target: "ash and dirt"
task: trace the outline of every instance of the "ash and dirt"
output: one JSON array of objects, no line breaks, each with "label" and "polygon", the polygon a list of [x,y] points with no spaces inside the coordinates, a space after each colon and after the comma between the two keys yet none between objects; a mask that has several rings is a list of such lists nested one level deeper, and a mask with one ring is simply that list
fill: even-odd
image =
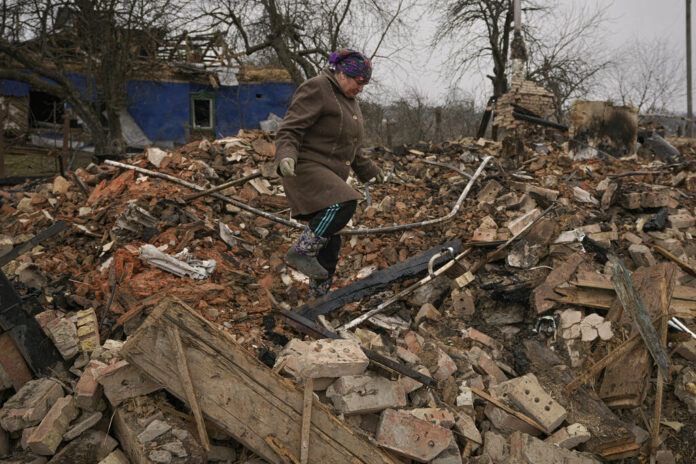
[{"label": "ash and dirt", "polygon": [[[117,290],[107,314],[101,338],[124,338],[135,331],[164,295],[176,295],[270,365],[287,340],[302,336],[276,316],[266,291],[294,309],[305,303],[306,279],[284,265],[283,256],[300,232],[205,195],[192,201],[183,200],[192,190],[166,180],[102,164],[75,171],[86,191],[70,176],[0,190],[0,215],[3,243],[11,246],[22,242],[60,220],[68,221],[69,229],[9,263],[3,269],[22,294],[40,290],[39,301],[45,309],[54,309],[68,316],[79,310],[95,307],[100,317],[117,283]],[[538,316],[530,296],[549,274],[580,248],[578,243],[553,243],[562,232],[595,224],[601,233],[617,232],[610,242],[632,271],[637,267],[628,253],[628,233],[647,242],[670,242],[673,252],[692,265],[696,264],[695,226],[645,233],[639,228],[663,206],[628,209],[623,202],[628,193],[666,193],[665,206],[673,213],[696,214],[696,139],[669,139],[685,159],[677,165],[636,157],[573,161],[558,142],[541,139],[528,142],[520,164],[513,167],[505,160],[490,164],[473,186],[460,211],[450,222],[393,233],[345,236],[333,289],[347,286],[372,271],[385,268],[454,238],[477,245],[465,260],[472,265],[513,235],[506,226],[526,212],[557,204],[545,218],[551,235],[541,238],[539,258],[524,270],[510,265],[503,259],[486,263],[469,286],[477,309],[472,313],[455,306],[449,290],[428,295],[441,317],[415,325],[412,320],[422,304],[409,297],[388,311],[449,354],[462,370],[470,366],[464,353],[477,343],[461,334],[473,326],[499,343],[497,360],[510,377],[533,371],[556,400],[566,404],[556,372],[537,367],[526,355],[523,342],[536,341],[552,349],[566,367],[571,364],[560,330],[553,336],[533,331]],[[447,215],[469,179],[455,170],[426,163],[434,160],[472,174],[486,155],[500,156],[502,143],[483,140],[463,139],[438,145],[426,144],[394,150],[375,148],[373,158],[386,172],[392,172],[388,183],[369,187],[373,206],[360,202],[351,227],[371,228],[423,221]],[[264,176],[222,191],[224,195],[261,210],[287,218],[289,213],[279,180],[269,168],[274,158],[273,136],[259,131],[243,131],[237,136],[212,142],[193,142],[165,155],[155,166],[144,152],[126,163],[175,176],[207,188],[262,170]],[[679,462],[691,462],[696,454],[696,420],[666,385],[662,420],[682,422],[681,432],[662,426],[665,447],[673,451]],[[217,265],[211,276],[201,280],[176,276],[140,260],[139,247],[149,243],[172,255],[187,249],[198,259],[214,259]],[[386,291],[351,304],[327,318],[335,328],[415,282],[415,278],[392,283]],[[639,409],[619,411],[625,423],[649,429],[641,417],[651,417],[655,374],[648,383],[647,399]],[[613,340],[586,342],[584,368],[602,357],[621,341],[618,330]],[[451,375],[433,391],[445,404],[453,403],[459,385]],[[390,354],[403,333],[369,325],[385,343],[378,349]],[[136,221],[118,222],[136,205],[157,220],[148,227]],[[24,279],[21,271],[32,263],[46,284],[32,290],[32,279]],[[481,191],[494,180],[501,188],[490,201],[481,201]],[[437,352],[424,350],[420,356],[425,367],[437,367]],[[477,231],[487,219],[494,234],[482,243]],[[555,200],[527,188],[530,184],[559,193]],[[694,277],[680,271],[677,284],[694,288]],[[694,363],[675,356],[678,369],[695,368]],[[476,402],[476,423],[484,423],[483,403]],[[586,203],[576,189],[586,191],[598,201]],[[616,184],[616,192],[603,204],[609,185]],[[223,224],[232,233],[224,240],[219,231]],[[599,380],[584,387],[593,395]],[[554,311],[579,306],[555,304]],[[606,311],[586,308],[584,314]],[[693,319],[684,322],[694,329]]]}]

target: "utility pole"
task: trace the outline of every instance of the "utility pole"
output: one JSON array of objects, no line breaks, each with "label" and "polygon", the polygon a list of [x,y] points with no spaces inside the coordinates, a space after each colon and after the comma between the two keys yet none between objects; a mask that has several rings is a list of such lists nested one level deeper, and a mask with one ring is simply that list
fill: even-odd
[{"label": "utility pole", "polygon": [[692,93],[692,71],[691,48],[691,0],[686,0],[686,54],[687,62],[686,60],[687,84],[687,116],[688,120],[686,123],[686,134],[689,138],[694,136],[693,129],[693,122],[691,121],[693,118]]}]

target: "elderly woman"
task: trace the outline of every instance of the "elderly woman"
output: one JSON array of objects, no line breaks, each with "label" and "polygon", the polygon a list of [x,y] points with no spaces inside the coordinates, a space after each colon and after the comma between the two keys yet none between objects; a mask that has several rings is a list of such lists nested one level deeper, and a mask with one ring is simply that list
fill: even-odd
[{"label": "elderly woman", "polygon": [[371,61],[356,50],[344,49],[332,54],[329,60],[330,67],[317,76],[306,81],[298,87],[276,137],[276,160],[293,218],[308,222],[306,227],[297,241],[287,253],[286,260],[289,265],[310,277],[308,297],[318,297],[328,293],[337,264],[342,238],[336,233],[344,228],[354,213],[361,195],[346,183],[351,168],[361,181],[366,182],[374,178],[378,181],[383,181],[380,169],[362,154],[363,124],[362,116],[356,97],[370,81],[372,66]]}]

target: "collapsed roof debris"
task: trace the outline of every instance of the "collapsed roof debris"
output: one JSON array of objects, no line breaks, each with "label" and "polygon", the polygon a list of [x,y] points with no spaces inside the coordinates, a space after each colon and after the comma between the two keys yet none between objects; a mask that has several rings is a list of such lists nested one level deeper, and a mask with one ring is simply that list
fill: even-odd
[{"label": "collapsed roof debris", "polygon": [[[387,183],[368,186],[370,202],[361,202],[348,230],[332,294],[305,302],[305,277],[286,267],[282,258],[298,232],[272,165],[275,150],[271,134],[242,130],[236,137],[187,144],[174,152],[151,148],[124,163],[109,162],[77,170],[73,175],[0,190],[0,264],[3,270],[0,305],[0,456],[4,462],[77,462],[81,455],[103,463],[285,462],[588,463],[646,456],[656,448],[658,462],[687,462],[696,451],[688,436],[695,432],[696,390],[696,244],[696,141],[652,137],[632,156],[571,159],[568,146],[534,135],[516,147],[517,165],[502,157],[506,144],[477,138],[372,151],[389,175]],[[606,139],[586,140],[598,154],[613,149]]]}]

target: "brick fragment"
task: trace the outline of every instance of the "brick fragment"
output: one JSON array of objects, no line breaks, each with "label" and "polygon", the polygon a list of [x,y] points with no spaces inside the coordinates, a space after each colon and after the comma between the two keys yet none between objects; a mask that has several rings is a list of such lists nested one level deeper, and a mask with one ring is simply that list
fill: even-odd
[{"label": "brick fragment", "polygon": [[44,455],[51,455],[55,454],[58,447],[63,439],[63,435],[68,429],[70,422],[74,420],[78,415],[78,410],[73,396],[67,396],[58,399],[38,426],[28,439],[27,444],[29,450],[37,454]]},{"label": "brick fragment", "polygon": [[696,225],[696,219],[688,213],[679,213],[681,214],[669,215],[668,218],[668,222],[670,227],[678,229],[686,229],[695,225]]},{"label": "brick fragment", "polygon": [[480,445],[484,442],[483,441],[480,432],[476,426],[475,422],[472,416],[468,414],[457,412],[456,417],[455,428],[459,434],[472,441]]},{"label": "brick fragment", "polygon": [[510,402],[541,425],[548,433],[552,433],[565,419],[567,415],[566,410],[557,402],[542,388],[535,375],[530,373],[508,381],[495,387],[506,395]]},{"label": "brick fragment", "polygon": [[69,318],[63,317],[54,319],[46,324],[46,331],[63,358],[69,360],[75,357],[79,352],[77,341],[77,332],[75,324]]},{"label": "brick fragment", "polygon": [[655,259],[651,251],[647,246],[639,244],[631,244],[628,250],[631,257],[634,262],[638,267],[643,266],[647,267],[654,266],[656,263]]},{"label": "brick fragment", "polygon": [[451,431],[427,421],[419,419],[409,414],[391,409],[387,409],[381,415],[376,436],[377,441],[379,445],[418,462],[427,462],[432,460],[450,446],[453,436]]},{"label": "brick fragment", "polygon": [[301,366],[300,376],[306,378],[312,378],[337,377],[355,375],[360,375],[365,371],[369,363],[369,360],[362,350],[359,344],[353,340],[343,340],[326,339],[315,341],[309,344],[309,348],[300,362]]},{"label": "brick fragment", "polygon": [[485,352],[478,347],[472,347],[468,353],[470,362],[476,367],[485,373],[490,377],[490,383],[495,384],[506,381],[507,377],[497,365],[494,360],[489,357]]},{"label": "brick fragment", "polygon": [[[408,394],[424,386],[423,384],[407,376],[403,376],[398,380],[404,390],[405,394]],[[431,375],[428,369],[423,366],[416,368],[415,370],[420,373],[430,377]]]},{"label": "brick fragment", "polygon": [[407,402],[404,390],[400,383],[391,381],[385,378],[366,375],[343,376],[326,389],[326,395],[340,412],[347,415],[354,414],[362,414],[378,412],[388,408],[406,407]]},{"label": "brick fragment", "polygon": [[129,460],[121,450],[117,449],[108,455],[97,464],[129,464]]},{"label": "brick fragment", "polygon": [[527,434],[537,436],[541,434],[539,430],[514,416],[491,404],[487,404],[484,411],[485,416],[489,419],[496,429],[506,433],[511,433],[515,431],[520,431]]},{"label": "brick fragment", "polygon": [[10,432],[15,432],[31,426],[39,424],[46,414],[56,401],[63,396],[63,390],[60,384],[53,380],[47,378],[43,378],[26,382],[23,387],[14,395],[4,403],[3,407],[0,411],[0,425],[4,429]]},{"label": "brick fragment", "polygon": [[166,433],[173,427],[166,422],[161,420],[155,420],[148,425],[144,431],[139,434],[137,438],[140,443],[145,443],[149,442]]},{"label": "brick fragment", "polygon": [[21,353],[12,339],[9,332],[0,333],[0,390],[14,386],[15,391],[19,391],[24,384],[33,379],[33,376],[26,363]]},{"label": "brick fragment", "polygon": [[561,428],[545,440],[545,442],[555,444],[566,449],[572,449],[581,444],[589,440],[592,436],[584,425],[577,423],[565,427]]},{"label": "brick fragment", "polygon": [[92,411],[96,410],[103,393],[103,387],[98,383],[96,379],[99,374],[99,371],[108,366],[98,361],[94,360],[89,362],[85,368],[81,377],[75,387],[75,396],[77,406],[83,410]]},{"label": "brick fragment", "polygon": [[87,412],[82,415],[70,429],[65,433],[63,437],[65,441],[70,441],[77,437],[84,432],[88,430],[97,424],[101,420],[102,416],[102,412]]},{"label": "brick fragment", "polygon": [[416,408],[403,411],[417,418],[431,422],[446,428],[452,428],[455,423],[454,415],[448,410],[444,408]]},{"label": "brick fragment", "polygon": [[432,321],[436,321],[440,319],[441,315],[439,311],[430,303],[424,303],[421,307],[414,320],[416,326],[419,325],[422,320],[426,319]]}]

